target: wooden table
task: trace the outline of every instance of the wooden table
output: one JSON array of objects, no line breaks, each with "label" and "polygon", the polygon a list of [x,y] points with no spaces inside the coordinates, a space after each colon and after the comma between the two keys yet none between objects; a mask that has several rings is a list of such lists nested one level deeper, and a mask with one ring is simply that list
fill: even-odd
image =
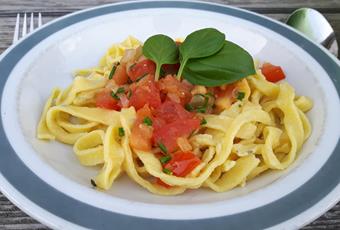
[{"label": "wooden table", "polygon": [[[82,9],[116,1],[117,0],[60,0],[0,0],[0,54],[11,44],[17,12],[42,12],[44,23],[69,13]],[[258,0],[254,1],[250,0],[214,0],[210,2],[216,2],[228,5],[236,6],[251,10],[268,16],[278,20],[283,20],[293,11],[297,8],[304,7],[310,7],[318,10],[325,15],[332,25],[335,30],[339,42],[340,40],[340,0],[278,0],[274,1],[268,0]],[[46,227],[27,215],[14,205],[4,196],[0,192],[0,229],[48,229]],[[340,229],[340,203],[339,203],[321,217],[302,229]]]}]

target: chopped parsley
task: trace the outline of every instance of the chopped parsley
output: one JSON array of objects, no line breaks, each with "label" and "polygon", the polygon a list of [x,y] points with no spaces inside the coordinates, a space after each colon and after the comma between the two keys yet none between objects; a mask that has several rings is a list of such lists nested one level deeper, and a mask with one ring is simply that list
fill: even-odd
[{"label": "chopped parsley", "polygon": [[165,164],[171,160],[171,156],[169,155],[165,155],[167,156],[164,156],[160,158],[160,162],[163,164]]},{"label": "chopped parsley", "polygon": [[169,169],[165,168],[163,170],[164,173],[171,175],[172,173],[173,172]]},{"label": "chopped parsley", "polygon": [[168,151],[165,145],[161,142],[159,142],[158,145],[162,152],[166,154],[168,153]]},{"label": "chopped parsley", "polygon": [[121,137],[125,136],[125,132],[123,128],[121,127],[118,128],[118,133],[119,137]]},{"label": "chopped parsley", "polygon": [[207,122],[205,118],[203,118],[200,123],[200,125],[204,125],[208,123]]},{"label": "chopped parsley", "polygon": [[237,95],[237,100],[243,101],[242,100],[244,99],[245,95],[245,93],[243,92],[238,92]]},{"label": "chopped parsley", "polygon": [[142,120],[144,121],[142,122],[148,126],[152,126],[153,122],[152,121],[149,117],[146,117]]}]

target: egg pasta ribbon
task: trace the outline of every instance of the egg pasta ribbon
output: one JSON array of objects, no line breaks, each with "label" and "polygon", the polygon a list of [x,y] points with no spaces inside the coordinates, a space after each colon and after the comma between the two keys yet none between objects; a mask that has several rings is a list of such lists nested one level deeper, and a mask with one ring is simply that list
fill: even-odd
[{"label": "egg pasta ribbon", "polygon": [[[109,48],[96,67],[76,71],[72,82],[65,90],[53,89],[42,110],[41,117],[37,126],[37,138],[46,141],[56,140],[65,144],[73,145],[73,151],[81,165],[88,167],[98,167],[98,174],[93,178],[93,183],[100,189],[107,190],[114,186],[115,180],[120,176],[125,174],[133,181],[150,192],[159,195],[178,195],[189,189],[196,189],[202,187],[218,192],[224,192],[245,184],[269,170],[284,170],[292,164],[311,133],[312,127],[306,114],[312,107],[313,103],[308,97],[296,95],[293,87],[286,82],[275,83],[268,81],[259,68],[256,73],[233,84],[239,91],[227,91],[236,97],[225,97],[216,102],[218,109],[216,113],[199,113],[201,124],[198,129],[186,138],[181,138],[184,143],[180,151],[190,151],[199,159],[199,163],[186,176],[178,176],[171,172],[164,170],[164,165],[171,159],[171,155],[159,146],[148,151],[135,148],[131,143],[133,128],[135,123],[154,130],[155,121],[150,118],[139,122],[135,108],[125,103],[129,98],[120,98],[119,90],[126,93],[126,88],[117,86],[113,80],[109,78],[126,53],[140,49],[143,43],[130,36],[124,41]],[[116,110],[101,108],[96,105],[96,95],[104,90],[110,90],[110,99],[120,101],[120,108]],[[219,90],[228,90],[228,85],[222,85]],[[207,92],[203,91],[199,93],[204,96]],[[125,70],[130,71],[133,65]]]}]

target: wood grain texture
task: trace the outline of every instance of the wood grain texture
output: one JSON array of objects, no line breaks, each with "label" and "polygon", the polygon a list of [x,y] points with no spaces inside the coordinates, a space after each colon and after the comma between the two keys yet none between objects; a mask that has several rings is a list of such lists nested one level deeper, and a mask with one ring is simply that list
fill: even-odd
[{"label": "wood grain texture", "polygon": [[[118,2],[117,0],[12,0],[0,0],[0,53],[2,53],[7,47],[11,45],[16,15],[19,12],[42,12],[44,23],[71,12],[82,9],[107,3]],[[209,2],[214,2],[241,7],[261,13],[278,20],[284,21],[288,14],[297,8],[304,7],[310,7],[315,8],[322,12],[330,22],[335,30],[339,41],[340,35],[340,0],[283,0],[279,1],[263,0],[258,0],[254,1],[250,0],[213,0]],[[19,230],[27,229],[32,230],[49,229],[27,215],[9,201],[5,196],[0,193],[0,229],[13,229]],[[311,230],[340,229],[340,202],[317,220],[301,229],[306,230]]]}]

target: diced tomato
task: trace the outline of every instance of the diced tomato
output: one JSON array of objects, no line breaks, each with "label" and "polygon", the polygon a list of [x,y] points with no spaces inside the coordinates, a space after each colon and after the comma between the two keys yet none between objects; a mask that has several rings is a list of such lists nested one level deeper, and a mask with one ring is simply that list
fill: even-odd
[{"label": "diced tomato", "polygon": [[132,81],[135,81],[144,76],[148,74],[150,74],[154,75],[155,73],[156,66],[154,62],[148,59],[147,59],[140,61],[130,67],[127,74],[129,74],[128,75]]},{"label": "diced tomato", "polygon": [[155,108],[159,107],[161,104],[160,94],[159,90],[156,86],[153,75],[150,75],[144,78],[136,84],[133,85],[129,88],[132,90],[132,94],[129,103],[130,106],[134,106],[136,110],[137,110],[143,107],[144,105],[149,104],[150,107]]},{"label": "diced tomato", "polygon": [[158,146],[160,142],[161,143],[166,147],[168,152],[170,153],[175,151],[178,149],[177,138],[180,137],[188,137],[192,132],[200,127],[200,119],[196,118],[190,118],[188,119],[179,119],[171,123],[166,124],[154,130],[153,135],[153,141],[154,145]]},{"label": "diced tomato", "polygon": [[116,83],[116,84],[121,85],[126,84],[128,80],[128,76],[126,72],[126,66],[125,64],[122,64],[118,65],[112,78]]},{"label": "diced tomato", "polygon": [[186,110],[185,110],[183,106],[175,102],[169,100],[167,101],[166,101],[159,107],[155,110],[154,111],[154,115],[159,118],[163,119],[166,123],[170,123],[179,119],[184,119],[191,118],[195,115],[194,114],[189,112]]},{"label": "diced tomato", "polygon": [[95,100],[96,102],[96,106],[102,108],[108,109],[115,110],[119,111],[121,108],[118,104],[119,101],[115,99],[111,96],[112,91],[109,89],[103,89],[103,90],[96,94]]},{"label": "diced tomato", "polygon": [[172,186],[167,184],[164,182],[159,178],[157,178],[156,181],[157,184],[166,188],[171,188]]},{"label": "diced tomato", "polygon": [[153,128],[152,126],[148,126],[142,122],[147,117],[149,117],[152,121],[152,116],[150,108],[146,104],[145,106],[137,111],[137,117],[132,129],[130,141],[130,144],[133,148],[145,151],[150,151],[152,147],[152,140]]},{"label": "diced tomato", "polygon": [[167,163],[164,166],[164,168],[169,169],[173,174],[174,175],[180,177],[184,177],[188,174],[196,167],[200,164],[201,160],[195,155],[191,152],[177,152],[172,155],[172,159]]},{"label": "diced tomato", "polygon": [[163,64],[162,67],[163,72],[164,70],[164,75],[168,75],[168,74],[172,75],[177,74],[178,71],[180,67],[180,63],[175,63],[177,64]]},{"label": "diced tomato", "polygon": [[263,75],[264,75],[267,80],[274,83],[279,81],[283,79],[285,79],[285,75],[281,67],[279,66],[272,65],[271,63],[264,63],[261,68],[261,71]]},{"label": "diced tomato", "polygon": [[168,98],[173,101],[179,103],[183,105],[187,103],[191,100],[191,95],[190,91],[192,88],[192,86],[183,82],[179,81],[178,79],[173,76],[169,75],[165,76],[167,77],[161,79],[158,83],[158,86],[161,92],[166,93]]}]

